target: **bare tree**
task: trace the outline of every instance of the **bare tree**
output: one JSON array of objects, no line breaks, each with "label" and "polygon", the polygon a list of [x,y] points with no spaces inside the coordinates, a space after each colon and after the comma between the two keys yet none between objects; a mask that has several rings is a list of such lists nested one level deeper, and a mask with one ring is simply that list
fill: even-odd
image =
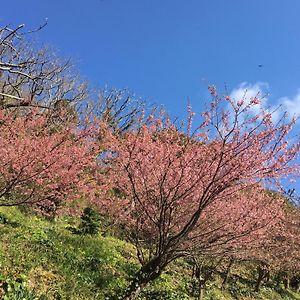
[{"label": "bare tree", "polygon": [[153,116],[167,116],[167,115],[163,108],[153,105],[149,105],[140,97],[136,96],[133,92],[126,88],[120,89],[112,88],[99,89],[96,101],[92,100],[89,103],[90,108],[88,114],[99,117],[101,120],[105,121],[115,134],[120,134],[126,132],[129,130],[138,130],[142,124],[147,124]]},{"label": "bare tree", "polygon": [[[70,59],[63,60],[56,56],[54,51],[48,47],[41,47],[35,43],[30,38],[34,32],[40,31],[48,23],[45,23],[34,30],[26,31],[23,24],[13,28],[6,26],[0,28],[0,109],[7,109],[21,111],[27,111],[35,107],[49,114],[51,121],[55,126],[64,124],[69,121],[74,122],[82,121],[88,115],[96,116],[105,121],[115,133],[120,133],[132,128],[137,128],[146,121],[149,115],[161,113],[162,109],[154,109],[146,106],[143,100],[127,89],[107,88],[93,91],[88,90],[87,83],[83,81],[75,70]],[[64,113],[60,114],[63,109]]]},{"label": "bare tree", "polygon": [[44,109],[53,109],[58,101],[62,100],[74,103],[79,102],[87,98],[87,84],[80,79],[74,70],[70,60],[61,60],[48,47],[35,47],[33,42],[27,36],[43,28],[47,23],[31,31],[24,31],[24,25],[20,25],[14,28],[6,26],[0,28],[0,109],[27,107],[38,107]]}]

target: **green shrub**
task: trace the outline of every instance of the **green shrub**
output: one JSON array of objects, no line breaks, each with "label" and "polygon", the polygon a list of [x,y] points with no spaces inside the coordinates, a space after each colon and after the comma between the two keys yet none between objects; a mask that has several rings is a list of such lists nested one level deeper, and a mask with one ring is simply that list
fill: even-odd
[{"label": "green shrub", "polygon": [[11,221],[5,214],[1,213],[0,214],[0,224],[7,225],[9,225],[13,227],[17,227],[19,224],[16,222]]},{"label": "green shrub", "polygon": [[81,222],[77,231],[78,234],[87,234],[94,235],[99,233],[100,223],[100,217],[99,213],[95,210],[89,207],[86,207],[84,210],[82,215],[81,216]]},{"label": "green shrub", "polygon": [[8,218],[2,213],[0,213],[0,224],[8,224],[9,222]]},{"label": "green shrub", "polygon": [[15,279],[1,277],[1,286],[3,290],[4,293],[2,299],[5,300],[47,300],[47,298],[45,295],[37,296],[35,292],[28,289],[25,276],[20,276],[22,277]]},{"label": "green shrub", "polygon": [[149,289],[142,291],[141,294],[138,299],[141,300],[188,300],[189,298],[187,295],[181,292],[169,290]]},{"label": "green shrub", "polygon": [[51,246],[52,244],[52,243],[46,231],[41,228],[35,228],[35,229],[31,231],[31,235],[30,239],[36,243],[42,245],[47,246]]}]

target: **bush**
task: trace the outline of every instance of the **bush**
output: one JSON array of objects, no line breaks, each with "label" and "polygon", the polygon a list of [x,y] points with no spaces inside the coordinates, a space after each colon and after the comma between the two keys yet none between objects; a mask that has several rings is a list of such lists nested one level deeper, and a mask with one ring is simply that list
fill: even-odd
[{"label": "bush", "polygon": [[11,221],[5,214],[1,213],[0,214],[0,224],[7,225],[9,225],[13,227],[17,227],[19,224],[16,222]]},{"label": "bush", "polygon": [[189,299],[189,297],[181,292],[167,290],[147,289],[147,290],[142,291],[140,297],[137,299],[142,300],[185,300]]},{"label": "bush", "polygon": [[1,295],[3,300],[25,300],[23,299],[30,300],[47,300],[47,298],[45,295],[37,296],[35,292],[28,289],[25,276],[20,276],[22,277],[15,279],[1,277],[1,286],[3,293],[3,295]]},{"label": "bush", "polygon": [[81,216],[81,222],[77,231],[78,234],[87,234],[94,235],[99,233],[100,223],[100,216],[98,212],[93,209],[89,207],[86,207],[84,210],[82,215]]},{"label": "bush", "polygon": [[8,224],[9,222],[8,218],[4,215],[4,214],[0,213],[0,224]]}]

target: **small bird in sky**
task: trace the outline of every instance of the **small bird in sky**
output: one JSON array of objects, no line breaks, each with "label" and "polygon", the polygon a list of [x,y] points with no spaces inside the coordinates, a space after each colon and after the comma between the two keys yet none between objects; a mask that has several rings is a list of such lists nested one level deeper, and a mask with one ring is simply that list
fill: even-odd
[{"label": "small bird in sky", "polygon": [[262,64],[258,64],[259,69],[260,68],[264,66]]}]

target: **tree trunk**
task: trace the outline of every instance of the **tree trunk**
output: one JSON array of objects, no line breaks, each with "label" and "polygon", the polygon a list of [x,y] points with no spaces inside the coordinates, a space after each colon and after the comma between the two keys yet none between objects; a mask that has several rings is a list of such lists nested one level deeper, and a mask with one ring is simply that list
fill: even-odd
[{"label": "tree trunk", "polygon": [[198,283],[198,300],[203,300],[204,295],[205,291],[205,287],[207,279],[204,275],[202,271],[203,266],[202,264],[198,265],[198,263],[195,267],[195,271],[194,274],[197,279]]},{"label": "tree trunk", "polygon": [[261,285],[264,279],[268,276],[269,272],[268,266],[266,265],[262,265],[264,266],[258,266],[258,278],[256,283],[255,290],[257,292],[259,292]]},{"label": "tree trunk", "polygon": [[259,274],[256,284],[255,289],[256,292],[259,292],[261,286],[262,280],[263,282],[263,277]]},{"label": "tree trunk", "polygon": [[198,298],[198,300],[203,300],[205,289],[205,284],[203,280],[202,279],[199,283]]},{"label": "tree trunk", "polygon": [[224,289],[229,279],[230,275],[231,269],[233,265],[234,260],[232,259],[231,259],[228,266],[227,267],[224,277],[222,284],[222,289]]},{"label": "tree trunk", "polygon": [[160,257],[155,257],[142,267],[137,273],[132,281],[130,285],[121,299],[124,300],[131,300],[135,299],[142,290],[147,284],[151,282],[155,279],[159,277],[163,270],[165,266],[162,262],[162,258]]},{"label": "tree trunk", "polygon": [[199,284],[198,299],[199,300],[203,300],[204,294],[205,286],[204,282],[200,282]]},{"label": "tree trunk", "polygon": [[290,279],[287,275],[284,281],[284,283],[285,289],[289,289],[290,287]]}]

